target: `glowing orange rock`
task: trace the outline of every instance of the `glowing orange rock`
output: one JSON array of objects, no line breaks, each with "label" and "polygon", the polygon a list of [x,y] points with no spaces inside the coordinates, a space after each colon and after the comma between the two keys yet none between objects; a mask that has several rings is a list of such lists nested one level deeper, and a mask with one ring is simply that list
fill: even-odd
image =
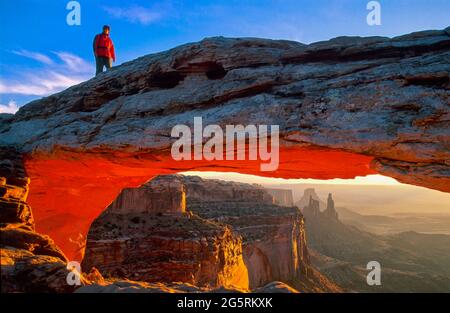
[{"label": "glowing orange rock", "polygon": [[71,260],[81,260],[81,251],[79,245],[74,243],[80,233],[85,237],[91,223],[119,194],[123,188],[138,187],[156,175],[192,170],[207,171],[232,171],[247,174],[286,178],[310,178],[323,179],[342,178],[347,179],[376,173],[369,168],[370,157],[339,151],[314,147],[307,148],[285,147],[280,150],[280,166],[276,172],[259,172],[259,161],[174,161],[169,154],[147,155],[145,159],[134,155],[103,156],[78,153],[59,152],[51,155],[36,155],[25,160],[26,168],[31,180],[28,202],[33,210],[37,231],[50,235]]}]

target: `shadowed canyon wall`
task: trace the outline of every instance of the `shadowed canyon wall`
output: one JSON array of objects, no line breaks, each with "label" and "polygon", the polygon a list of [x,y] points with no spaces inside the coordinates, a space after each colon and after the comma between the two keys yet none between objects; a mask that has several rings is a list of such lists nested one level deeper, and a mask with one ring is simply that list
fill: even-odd
[{"label": "shadowed canyon wall", "polygon": [[66,268],[67,259],[64,254],[47,235],[40,234],[35,231],[35,225],[31,208],[26,202],[29,189],[29,180],[23,165],[21,153],[14,149],[10,148],[0,150],[0,228],[1,292],[70,292],[75,290],[75,286],[69,286],[66,282],[66,278],[69,272]]}]

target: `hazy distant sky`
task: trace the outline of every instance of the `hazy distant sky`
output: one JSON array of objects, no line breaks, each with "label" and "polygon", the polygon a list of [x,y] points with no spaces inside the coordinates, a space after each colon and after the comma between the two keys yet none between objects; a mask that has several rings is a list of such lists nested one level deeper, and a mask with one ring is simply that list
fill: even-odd
[{"label": "hazy distant sky", "polygon": [[293,179],[273,178],[229,172],[211,172],[192,171],[188,172],[183,172],[179,174],[199,176],[204,178],[217,179],[236,181],[247,183],[270,184],[284,184],[288,185],[297,184],[322,184],[345,185],[389,185],[396,186],[403,185],[392,178],[380,175],[370,175],[363,177],[359,176],[354,179],[332,179],[328,180],[308,179]]},{"label": "hazy distant sky", "polygon": [[248,183],[255,183],[271,187],[289,189],[293,191],[294,201],[299,200],[306,188],[314,188],[321,199],[325,201],[328,193],[332,192],[337,206],[351,209],[362,214],[383,214],[388,215],[401,213],[430,214],[450,214],[450,194],[422,187],[402,184],[391,178],[379,175],[369,175],[365,177],[358,177],[354,179],[339,179],[325,180],[303,179],[287,179],[262,177],[237,173],[209,172],[197,172],[191,171],[180,174],[200,176],[207,179],[218,179]]},{"label": "hazy distant sky", "polygon": [[66,22],[66,0],[1,0],[0,5],[0,112],[13,112],[20,106],[31,100],[57,92],[92,77],[94,72],[92,49],[92,37],[101,30],[102,24],[110,24],[112,28],[112,37],[115,43],[118,57],[116,65],[143,55],[171,48],[182,43],[197,41],[209,36],[241,37],[246,36],[295,40],[307,43],[323,40],[342,35],[380,36],[393,36],[426,29],[442,29],[449,26],[450,0],[380,0],[382,11],[382,26],[368,26],[366,22],[368,0],[226,0],[166,1],[132,0],[128,1],[108,0],[79,0],[81,7],[81,26],[68,26]]}]

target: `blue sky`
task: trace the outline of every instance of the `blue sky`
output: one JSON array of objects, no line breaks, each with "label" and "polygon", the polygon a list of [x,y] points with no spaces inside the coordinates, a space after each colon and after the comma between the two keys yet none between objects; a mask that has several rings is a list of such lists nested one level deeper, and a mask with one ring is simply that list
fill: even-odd
[{"label": "blue sky", "polygon": [[116,47],[117,65],[142,55],[168,49],[183,43],[197,41],[209,36],[248,37],[258,37],[295,40],[307,43],[323,40],[342,35],[370,36],[374,35],[391,36],[427,29],[442,29],[450,25],[450,0],[380,0],[382,21],[381,26],[369,26],[366,22],[368,0],[225,0],[209,1],[205,0],[187,1],[176,0],[156,1],[79,0],[81,7],[81,26],[69,26],[66,22],[68,0],[1,0],[0,5],[0,112],[13,112],[22,105],[34,99],[51,94],[93,77],[94,63],[92,52],[92,39],[105,23],[111,25],[111,35]]}]

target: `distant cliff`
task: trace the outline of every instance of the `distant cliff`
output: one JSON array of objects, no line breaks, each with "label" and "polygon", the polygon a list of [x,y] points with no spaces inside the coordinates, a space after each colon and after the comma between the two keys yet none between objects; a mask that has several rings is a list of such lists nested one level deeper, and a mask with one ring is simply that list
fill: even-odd
[{"label": "distant cliff", "polygon": [[[328,198],[327,207],[324,211],[319,211],[320,199],[313,199],[314,190],[309,190],[310,200],[309,204],[303,208],[311,262],[324,274],[348,291],[367,292],[450,292],[450,251],[448,247],[450,243],[450,236],[444,235],[430,235],[411,232],[382,236],[367,232],[341,222],[335,209],[331,194]],[[378,261],[382,267],[382,286],[369,286],[366,282],[367,271],[366,266],[369,261]]]},{"label": "distant cliff", "polygon": [[[187,176],[181,176],[186,187],[186,208],[202,217],[232,226],[233,230],[243,237],[243,257],[249,273],[249,284],[252,289],[266,284],[271,281],[276,280],[287,282],[299,290],[319,292],[324,291],[333,292],[340,291],[340,288],[323,276],[310,264],[305,232],[303,215],[297,207],[278,205],[272,195],[260,186],[226,181],[203,179],[199,177]],[[230,188],[245,191],[243,196],[235,197],[229,192]],[[214,191],[219,193],[221,197],[202,197],[206,191]],[[242,195],[241,191],[233,194]]]},{"label": "distant cliff", "polygon": [[152,180],[140,188],[127,188],[122,190],[119,195],[107,208],[107,213],[123,214],[138,213],[146,213],[150,214],[163,213],[182,213],[186,212],[186,205],[185,196],[186,198],[185,187],[180,179],[167,179],[163,175],[157,179]]},{"label": "distant cliff", "polygon": [[288,189],[287,189],[286,189],[265,188],[265,189],[269,194],[273,196],[274,200],[274,203],[283,206],[294,206],[292,190]]},{"label": "distant cliff", "polygon": [[309,205],[311,199],[319,201],[319,208],[321,211],[325,209],[326,205],[326,203],[320,200],[317,194],[316,193],[314,188],[306,188],[302,196],[299,200],[295,202],[295,206],[296,206],[302,210],[303,210],[303,208]]},{"label": "distant cliff", "polygon": [[82,269],[88,270],[94,267],[108,277],[124,278],[147,282],[182,282],[201,287],[235,287],[246,290],[249,286],[247,269],[242,258],[242,238],[235,234],[225,225],[205,220],[186,211],[185,196],[185,186],[179,176],[173,176],[159,176],[140,188],[124,190],[119,196],[92,224],[88,234]]},{"label": "distant cliff", "polygon": [[[83,268],[96,267],[105,275],[150,282],[162,281],[167,282],[179,281],[200,286],[232,286],[255,289],[274,281],[283,281],[302,291],[340,291],[338,287],[324,277],[310,265],[302,214],[296,207],[286,207],[273,204],[273,197],[259,186],[218,180],[204,180],[198,177],[175,175],[157,177],[136,190],[124,190],[119,196],[93,223],[88,235]],[[168,207],[167,212],[163,212],[162,207]],[[178,199],[177,205],[172,201]]]}]

